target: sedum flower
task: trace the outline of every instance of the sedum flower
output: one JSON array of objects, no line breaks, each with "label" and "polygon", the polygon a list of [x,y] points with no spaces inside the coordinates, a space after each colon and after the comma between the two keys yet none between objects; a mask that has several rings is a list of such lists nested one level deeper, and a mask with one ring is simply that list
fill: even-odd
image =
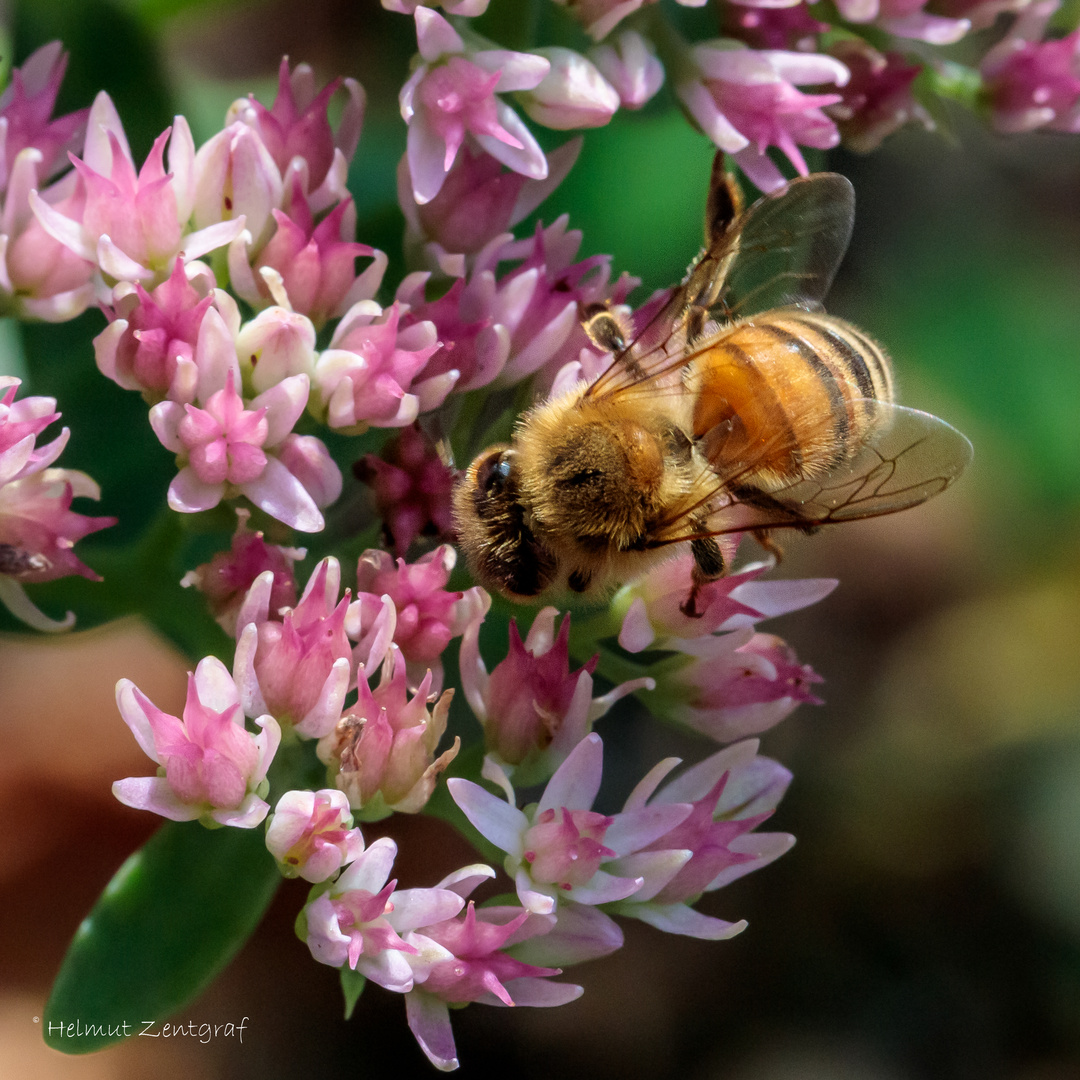
[{"label": "sedum flower", "polygon": [[[371,247],[354,241],[356,218],[352,197],[346,196],[317,224],[297,177],[293,182],[291,203],[287,211],[275,209],[271,212],[278,227],[249,266],[251,234],[243,232],[229,245],[229,267],[231,284],[241,298],[257,309],[272,299],[283,306],[308,316],[318,328],[360,300],[371,299],[378,287],[387,262],[385,256]],[[355,271],[355,260],[362,256],[375,256],[373,263],[359,276]]]},{"label": "sedum flower", "polygon": [[194,587],[204,594],[213,617],[232,638],[244,627],[237,627],[237,619],[251,587],[263,573],[271,574],[271,582],[266,599],[268,612],[276,616],[281,609],[296,605],[296,586],[293,564],[307,553],[303,550],[266,543],[262,532],[249,530],[250,511],[240,508],[237,512],[238,526],[228,551],[218,553],[208,562],[185,574],[180,583],[184,587]]},{"label": "sedum flower", "polygon": [[454,277],[465,276],[467,256],[477,254],[493,240],[505,234],[534,210],[563,181],[577,157],[583,142],[579,136],[547,154],[549,170],[544,180],[535,180],[513,171],[507,171],[497,159],[464,143],[437,196],[421,205],[415,200],[407,153],[398,166],[398,198],[407,223],[405,244],[407,256],[413,265],[424,266]]},{"label": "sedum flower", "polygon": [[66,151],[79,152],[85,132],[89,110],[81,109],[57,118],[51,118],[68,61],[68,55],[59,41],[53,41],[38,48],[17,68],[12,69],[9,83],[0,96],[0,192],[7,190],[14,165],[20,154],[30,149],[39,155],[37,172],[41,181],[45,181],[67,166]]},{"label": "sedum flower", "polygon": [[486,10],[490,0],[381,0],[384,9],[403,14],[414,14],[418,7],[441,7],[449,14],[467,17],[482,15]]},{"label": "sedum flower", "polygon": [[652,710],[724,743],[767,730],[780,722],[802,702],[822,704],[809,688],[822,680],[809,665],[799,664],[792,649],[776,636],[756,633],[750,627],[730,633],[668,643],[682,654],[655,666],[656,693],[646,700]]},{"label": "sedum flower", "polygon": [[281,207],[284,195],[284,182],[277,164],[253,125],[236,120],[212,137],[196,152],[193,165],[194,175],[193,219],[196,228],[204,228],[219,222],[243,218],[251,239],[252,252],[258,254],[276,228],[271,211]]},{"label": "sedum flower", "polygon": [[357,596],[346,625],[353,640],[364,642],[368,638],[354,625],[370,626],[378,609],[389,600],[397,615],[392,639],[408,664],[411,681],[415,684],[427,668],[433,671],[433,689],[438,692],[442,684],[442,653],[453,638],[459,636],[483,616],[487,609],[482,588],[474,587],[465,592],[446,590],[446,586],[457,559],[456,551],[449,545],[442,545],[411,564],[400,558],[395,561],[386,551],[369,549],[360,556],[357,569]]},{"label": "sedum flower", "polygon": [[[335,783],[347,796],[350,807],[362,812],[362,820],[378,820],[393,812],[418,813],[425,807],[434,790],[437,779],[460,750],[460,739],[455,737],[453,745],[436,758],[435,751],[446,729],[453,689],[444,691],[436,701],[431,693],[432,675],[429,670],[410,700],[406,687],[405,664],[399,649],[393,645],[385,660],[380,685],[372,692],[363,676],[358,681],[358,698],[332,732],[320,740],[318,751],[321,760],[332,768]],[[434,699],[434,707],[429,713],[428,704]]]},{"label": "sedum flower", "polygon": [[292,790],[282,795],[267,822],[266,845],[285,877],[300,877],[312,883],[321,882],[338,873],[342,866],[355,860],[364,850],[364,842],[360,828],[352,828],[353,820],[345,794],[335,789],[323,789],[318,791]]},{"label": "sedum flower", "polygon": [[162,444],[178,456],[180,471],[169,487],[169,506],[181,513],[192,513],[213,508],[223,499],[243,495],[265,512],[299,531],[316,532],[324,528],[320,509],[340,494],[341,475],[329,455],[304,455],[299,476],[294,470],[292,430],[307,404],[309,379],[303,374],[283,379],[247,404],[238,391],[240,376],[234,338],[218,311],[210,307],[201,323],[194,358],[197,405],[168,400],[157,403],[150,411],[150,423]]},{"label": "sedum flower", "polygon": [[639,109],[654,97],[664,83],[665,72],[649,41],[636,31],[624,29],[611,41],[595,46],[588,54],[596,67],[617,92],[622,107],[634,110]]},{"label": "sedum flower", "polygon": [[274,306],[265,309],[239,328],[235,339],[237,354],[245,382],[257,395],[293,376],[302,374],[310,379],[314,375],[316,332],[310,318],[279,306]]},{"label": "sedum flower", "polygon": [[353,466],[357,477],[372,488],[378,513],[383,520],[388,545],[400,555],[406,553],[418,535],[448,537],[452,534],[451,493],[455,480],[455,472],[447,465],[436,446],[417,424],[402,428],[398,435],[384,444],[379,455],[368,454]]},{"label": "sedum flower", "polygon": [[892,52],[883,54],[858,39],[842,40],[834,43],[830,51],[849,68],[851,79],[841,92],[841,102],[828,108],[827,113],[837,121],[844,144],[859,152],[868,152],[878,147],[884,138],[908,122],[916,120],[929,130],[935,126],[932,118],[916,100],[912,92],[912,85],[922,70],[922,65],[909,63],[902,55]]},{"label": "sedum flower", "polygon": [[177,259],[168,278],[148,293],[140,283],[122,282],[113,289],[113,309],[105,309],[110,324],[94,339],[95,358],[100,372],[123,388],[140,391],[152,403],[166,398],[183,403],[194,401],[198,379],[194,357],[203,318],[214,301],[212,275],[205,274],[199,263],[191,268],[192,278],[183,259]]},{"label": "sedum flower", "polygon": [[[247,713],[269,712],[304,738],[319,738],[334,730],[353,677],[352,647],[344,628],[350,601],[348,590],[340,601],[340,568],[336,558],[323,558],[310,577],[299,604],[284,612],[280,621],[269,616],[274,576],[266,571],[258,577],[240,610],[237,625],[242,625],[234,658],[234,674]],[[385,651],[392,629],[392,612],[386,604],[379,614]],[[373,663],[382,660],[381,652]]]},{"label": "sedum flower", "polygon": [[[235,120],[251,127],[267,150],[284,182],[284,190],[289,190],[294,177],[301,179],[302,189],[316,214],[345,197],[348,166],[360,139],[366,103],[363,87],[353,78],[336,79],[316,93],[313,70],[306,64],[299,64],[290,72],[287,56],[280,62],[278,93],[269,110],[251,96],[239,99],[230,107],[226,121],[227,125]],[[345,91],[345,100],[336,129],[331,126],[327,112],[330,101],[340,88]]]},{"label": "sedum flower", "polygon": [[569,643],[570,615],[565,615],[556,636],[554,625],[558,611],[547,606],[537,614],[523,643],[514,618],[510,622],[510,654],[489,674],[479,650],[479,619],[470,624],[464,634],[459,658],[463,693],[484,730],[486,749],[501,766],[511,767],[519,783],[531,784],[551,775],[617,700],[637,690],[655,686],[651,677],[626,681],[594,701],[592,674],[598,661],[595,657],[574,673],[569,670]]},{"label": "sedum flower", "polygon": [[420,411],[428,411],[440,405],[457,380],[457,372],[442,373],[439,377],[417,378],[440,345],[434,323],[424,320],[401,327],[401,304],[396,302],[385,310],[369,299],[355,304],[337,326],[329,347],[319,355],[314,372],[317,401],[316,410],[331,427],[351,432],[365,430],[367,426],[398,427],[412,423]]},{"label": "sedum flower", "polygon": [[[243,220],[216,223],[191,234],[185,231],[193,210],[193,180],[194,146],[186,119],[177,115],[173,126],[157,138],[141,170],[137,174],[124,132],[110,97],[102,90],[90,110],[84,156],[72,160],[87,192],[80,220],[67,217],[34,192],[29,197],[31,207],[45,231],[80,257],[94,263],[107,279],[158,284],[170,275],[175,257],[182,252],[189,261],[228,243],[243,230]],[[164,170],[165,141],[169,141],[169,171]]]},{"label": "sedum flower", "polygon": [[777,7],[766,5],[749,7],[745,2],[726,5],[723,14],[723,27],[725,34],[738,39],[755,49],[817,52],[817,39],[830,28],[828,24],[812,17],[809,4],[799,1],[789,6]]},{"label": "sedum flower", "polygon": [[[396,880],[387,882],[398,849],[393,840],[383,837],[370,844],[332,883],[315,886],[297,921],[297,935],[304,940],[316,961],[335,967],[348,967],[389,990],[403,993],[413,989],[415,971],[427,959],[418,947],[407,943],[400,935],[452,918],[465,904],[460,894],[444,888],[396,890]],[[439,949],[436,959],[443,959],[446,951]]]},{"label": "sedum flower", "polygon": [[776,189],[786,181],[764,151],[771,145],[778,146],[801,175],[809,172],[797,144],[828,150],[840,140],[836,127],[821,108],[841,101],[839,94],[803,94],[795,85],[831,83],[842,87],[849,79],[848,69],[832,56],[794,52],[753,50],[728,38],[694,45],[689,55],[696,70],[679,81],[674,89],[691,117],[718,147],[731,155],[754,184],[764,191]]},{"label": "sedum flower", "polygon": [[794,837],[780,833],[759,833],[752,831],[772,814],[791,781],[791,773],[775,762],[757,755],[758,740],[747,740],[717,752],[656,791],[663,778],[679,761],[669,758],[650,772],[629,797],[626,808],[691,803],[692,813],[641,852],[627,857],[617,868],[625,873],[642,872],[652,859],[668,857],[679,848],[689,856],[665,882],[657,877],[657,888],[641,890],[611,907],[612,912],[640,919],[664,931],[711,940],[724,940],[744,930],[747,922],[732,923],[696,912],[692,906],[703,893],[715,890],[779,857],[793,845]]},{"label": "sedum flower", "polygon": [[735,630],[815,603],[831,593],[838,583],[835,579],[758,581],[762,574],[772,568],[773,562],[756,563],[700,587],[696,600],[697,617],[688,617],[681,609],[691,589],[692,555],[686,554],[658,565],[637,581],[621,589],[613,599],[610,610],[613,616],[622,620],[618,635],[619,644],[628,652],[637,653],[649,648],[679,648],[678,639],[695,638],[721,631]]},{"label": "sedum flower", "polygon": [[607,124],[620,106],[620,95],[591,60],[571,49],[556,46],[536,49],[534,54],[544,57],[550,64],[550,70],[534,88],[519,94],[522,107],[530,118],[547,127],[558,130],[599,127]]},{"label": "sedum flower", "polygon": [[538,803],[523,810],[515,808],[513,791],[503,771],[489,758],[485,763],[484,776],[504,787],[506,802],[468,780],[454,777],[447,781],[452,797],[475,828],[487,839],[508,853],[503,866],[514,881],[520,902],[527,910],[547,915],[563,902],[596,905],[622,900],[648,885],[652,872],[628,876],[610,873],[604,866],[645,848],[688,816],[691,806],[673,804],[637,808],[608,817],[590,809],[600,786],[602,767],[602,741],[594,732],[584,737],[552,775]]},{"label": "sedum flower", "polygon": [[[460,1007],[471,1002],[509,1006],[555,1006],[573,1001],[582,994],[582,987],[547,981],[561,972],[558,968],[536,966],[511,955],[508,949],[538,935],[547,935],[554,924],[553,916],[540,916],[517,907],[477,908],[470,899],[464,914],[407,934],[404,939],[432,958],[424,965],[424,975],[405,996],[409,1026],[428,1059],[441,1071],[450,1071],[458,1067],[448,1006]],[[467,898],[477,884],[495,875],[487,865],[468,866],[444,879],[437,888],[449,889]]]},{"label": "sedum flower", "polygon": [[173,821],[200,820],[205,824],[254,828],[263,821],[270,807],[262,798],[269,788],[265,775],[280,742],[280,729],[272,716],[262,715],[255,721],[261,732],[255,736],[246,730],[238,690],[224,665],[213,656],[202,659],[193,675],[189,673],[187,698],[182,719],[161,712],[130,680],[122,679],[117,683],[116,700],[121,714],[142,749],[160,766],[157,777],[119,779],[113,785],[113,795],[126,805],[155,812]]},{"label": "sedum flower", "polygon": [[95,581],[101,579],[71,550],[80,538],[117,523],[114,517],[90,517],[70,510],[73,497],[100,498],[100,489],[88,475],[74,470],[51,467],[68,441],[68,428],[44,446],[37,447],[37,436],[59,417],[54,398],[35,396],[14,400],[22,380],[0,375],[0,600],[15,617],[40,631],[67,630],[74,622],[73,612],[58,622],[46,617],[30,600],[23,586],[76,574]]},{"label": "sedum flower", "polygon": [[980,69],[995,128],[1006,133],[1015,133],[1043,128],[1074,132],[1080,131],[1080,28],[1057,40],[1041,40],[1047,22],[1058,6],[1055,0],[1033,4],[1018,16],[1005,37],[985,55]]},{"label": "sedum flower", "polygon": [[856,24],[872,22],[897,37],[917,39],[935,45],[948,45],[956,42],[972,28],[968,18],[956,18],[924,12],[928,0],[837,0],[837,8],[841,16],[848,21]]},{"label": "sedum flower", "polygon": [[513,170],[540,181],[546,177],[549,170],[543,152],[522,121],[495,93],[528,90],[537,86],[549,71],[549,62],[540,56],[497,49],[467,50],[463,39],[442,16],[427,7],[417,7],[414,12],[421,63],[402,89],[399,98],[402,117],[409,126],[407,148],[414,198],[421,205],[436,197],[468,134],[488,153]]}]

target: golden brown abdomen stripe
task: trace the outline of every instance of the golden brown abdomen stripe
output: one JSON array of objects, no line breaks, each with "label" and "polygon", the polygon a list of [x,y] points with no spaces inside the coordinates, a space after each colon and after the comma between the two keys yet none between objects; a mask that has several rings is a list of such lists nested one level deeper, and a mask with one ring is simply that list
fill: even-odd
[{"label": "golden brown abdomen stripe", "polygon": [[826,315],[794,309],[778,309],[725,327],[693,357],[698,394],[694,417],[694,433],[717,472],[726,476],[739,461],[753,462],[752,468],[741,471],[739,482],[766,491],[789,479],[822,473],[836,466],[855,446],[873,419],[873,401],[892,401],[892,383],[888,359],[877,345],[851,325]]}]

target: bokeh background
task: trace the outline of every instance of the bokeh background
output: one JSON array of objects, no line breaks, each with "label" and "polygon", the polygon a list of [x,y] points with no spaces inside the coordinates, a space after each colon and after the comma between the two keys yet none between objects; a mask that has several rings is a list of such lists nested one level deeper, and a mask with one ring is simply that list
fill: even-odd
[{"label": "bokeh background", "polygon": [[[885,342],[894,356],[903,400],[954,421],[976,444],[975,465],[947,495],[913,511],[789,542],[783,576],[839,576],[842,585],[823,604],[769,624],[826,678],[823,707],[805,706],[764,739],[764,750],[793,768],[796,780],[770,826],[796,833],[799,844],[778,863],[712,896],[711,913],[751,923],[742,936],[710,945],[630,925],[624,951],[572,972],[585,997],[557,1011],[470,1008],[454,1016],[464,1074],[712,1080],[1066,1080],[1080,1076],[1080,139],[1063,137],[996,138],[957,112],[943,132],[905,131],[867,158],[837,152],[815,163],[849,175],[859,199],[855,237],[829,305]],[[177,1020],[250,1022],[244,1042],[146,1039],[78,1060],[45,1049],[37,1021],[68,940],[111,874],[156,824],[111,800],[111,779],[145,772],[145,762],[111,703],[115,679],[129,676],[163,707],[181,707],[186,657],[164,638],[131,620],[45,641],[0,627],[0,1075],[22,1078],[328,1077],[433,1075],[407,1030],[401,1001],[371,986],[346,1024],[335,972],[312,962],[291,928],[305,889],[284,886],[261,929],[220,980]],[[349,182],[360,211],[359,238],[392,253],[391,282],[400,276],[401,226],[393,175],[406,138],[396,99],[415,45],[412,22],[367,0],[25,0],[0,7],[4,64],[59,36],[72,54],[59,111],[85,106],[102,87],[115,99],[138,161],[177,111],[189,116],[198,145],[218,128],[229,101],[251,90],[269,103],[281,54],[312,63],[322,81],[340,73],[363,81],[370,111]],[[663,96],[646,110],[588,135],[578,166],[540,212],[546,222],[565,210],[584,233],[583,254],[603,252],[646,282],[637,298],[678,278],[696,249],[711,149]],[[103,485],[102,509],[122,524],[80,548],[92,566],[145,528],[172,465],[149,431],[141,402],[98,375],[89,343],[104,321],[93,311],[62,327],[0,325],[4,369],[26,375],[31,392],[55,394],[73,433],[63,464],[89,470]],[[470,858],[462,842],[436,822],[395,820],[402,884],[427,884]],[[707,747],[626,713],[599,726],[619,770],[637,776],[665,752],[700,758]],[[517,46],[526,9],[568,30],[556,8],[495,0],[494,8],[519,14],[498,28],[501,43]]]}]

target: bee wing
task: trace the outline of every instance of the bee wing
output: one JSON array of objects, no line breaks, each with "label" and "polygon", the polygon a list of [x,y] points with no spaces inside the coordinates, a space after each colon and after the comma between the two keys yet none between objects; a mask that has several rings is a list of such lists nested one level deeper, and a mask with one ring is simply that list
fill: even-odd
[{"label": "bee wing", "polygon": [[[799,178],[759,200],[730,223],[720,213],[705,251],[691,268],[685,280],[626,348],[620,351],[588,390],[590,396],[613,394],[672,373],[685,365],[688,344],[706,325],[786,306],[819,307],[831,284],[849,242],[854,216],[854,191],[849,181],[839,174],[823,173]],[[714,189],[720,186],[724,178],[714,172]]]},{"label": "bee wing", "polygon": [[[950,424],[926,412],[882,402],[864,401],[877,415],[868,434],[845,462],[820,477],[802,479],[768,493],[749,492],[735,498],[742,477],[752,475],[761,460],[766,460],[776,447],[764,444],[753,458],[724,462],[722,470],[704,481],[691,504],[681,506],[656,536],[654,547],[710,535],[784,527],[809,528],[893,513],[920,504],[947,488],[971,461],[973,450],[970,441]],[[703,510],[707,512],[706,528],[694,527],[691,516],[700,522]]]}]

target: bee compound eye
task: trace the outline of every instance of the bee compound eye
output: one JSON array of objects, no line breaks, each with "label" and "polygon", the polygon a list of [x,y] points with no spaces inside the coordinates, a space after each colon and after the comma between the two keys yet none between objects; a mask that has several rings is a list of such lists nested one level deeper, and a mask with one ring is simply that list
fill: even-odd
[{"label": "bee compound eye", "polygon": [[503,489],[510,474],[512,454],[508,449],[491,453],[483,460],[477,470],[476,481],[478,489],[485,493],[497,493]]}]

